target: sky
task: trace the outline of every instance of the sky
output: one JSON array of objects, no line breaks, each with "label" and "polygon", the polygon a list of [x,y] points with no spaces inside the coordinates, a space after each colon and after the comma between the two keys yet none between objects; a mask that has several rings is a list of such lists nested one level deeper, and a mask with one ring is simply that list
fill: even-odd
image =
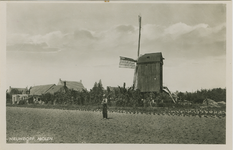
[{"label": "sky", "polygon": [[168,87],[172,91],[194,91],[202,89],[222,88],[226,88],[226,5],[224,4],[153,3],[7,3],[6,12],[7,33],[6,42],[6,61],[7,87],[28,87],[38,85],[53,84],[57,84],[60,79],[68,81],[81,81],[88,90],[92,88],[95,82],[101,81],[104,87],[109,86],[122,86],[125,81],[127,87],[132,86],[133,81],[134,69],[119,68],[119,58],[122,56],[137,59],[137,55],[139,32],[139,26],[138,15],[142,16],[142,22],[140,50],[141,55],[148,53],[162,52],[163,57],[165,58],[163,68],[163,85]]}]

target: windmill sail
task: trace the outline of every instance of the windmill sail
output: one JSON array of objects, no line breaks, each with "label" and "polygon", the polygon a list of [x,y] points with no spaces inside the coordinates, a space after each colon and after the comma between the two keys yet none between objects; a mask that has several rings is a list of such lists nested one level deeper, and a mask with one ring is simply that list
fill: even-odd
[{"label": "windmill sail", "polygon": [[122,68],[128,68],[135,69],[136,65],[136,60],[129,58],[120,56],[120,60],[119,67]]},{"label": "windmill sail", "polygon": [[[138,18],[139,16],[139,32],[138,47],[138,52],[137,55],[139,59],[140,51],[140,46],[141,32],[141,17],[139,14]],[[137,85],[138,75],[138,66],[136,66],[135,69],[133,83],[133,87],[134,85],[135,89],[137,89]]]}]

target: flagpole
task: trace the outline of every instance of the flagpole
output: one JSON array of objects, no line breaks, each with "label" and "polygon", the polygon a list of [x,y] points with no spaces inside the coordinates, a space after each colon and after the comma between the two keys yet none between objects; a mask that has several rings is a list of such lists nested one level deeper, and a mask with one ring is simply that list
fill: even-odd
[{"label": "flagpole", "polygon": [[[138,18],[139,16],[139,34],[138,47],[137,60],[138,60],[140,53],[140,45],[141,31],[141,17],[139,14]],[[136,64],[134,75],[133,85],[136,90],[137,88],[137,66]]]}]

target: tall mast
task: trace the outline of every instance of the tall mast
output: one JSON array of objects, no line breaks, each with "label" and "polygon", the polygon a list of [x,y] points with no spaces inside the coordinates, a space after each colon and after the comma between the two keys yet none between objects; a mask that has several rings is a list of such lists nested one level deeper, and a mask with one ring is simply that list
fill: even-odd
[{"label": "tall mast", "polygon": [[[140,53],[140,44],[141,30],[141,17],[139,14],[138,18],[139,16],[139,36],[138,45],[138,49],[137,60],[138,60]],[[136,90],[137,88],[137,71],[138,73],[137,68],[138,70],[137,66],[137,64],[135,70],[134,75],[133,86],[134,86]]]}]

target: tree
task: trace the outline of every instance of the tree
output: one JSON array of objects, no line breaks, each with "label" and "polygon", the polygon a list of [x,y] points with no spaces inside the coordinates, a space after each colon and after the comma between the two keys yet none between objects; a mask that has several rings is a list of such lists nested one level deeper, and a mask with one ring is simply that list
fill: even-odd
[{"label": "tree", "polygon": [[12,96],[7,92],[6,95],[6,103],[11,103]]},{"label": "tree", "polygon": [[135,90],[132,89],[132,96],[131,103],[133,107],[136,106],[134,107],[139,107],[143,106],[143,103],[141,99],[143,98],[141,98],[142,96],[142,95],[139,89]]},{"label": "tree", "polygon": [[90,101],[90,92],[88,92],[88,91],[83,89],[82,92],[81,92],[84,99],[85,103],[88,103],[89,105]]},{"label": "tree", "polygon": [[97,91],[98,95],[97,93],[98,96],[97,103],[101,103],[102,102],[104,90],[101,80],[99,80],[98,87],[98,93]]},{"label": "tree", "polygon": [[134,91],[133,87],[131,87],[127,89],[125,88],[125,84],[124,82],[123,87],[118,86],[119,91],[117,93],[116,91],[116,96],[117,102],[115,103],[119,106],[136,106],[137,104],[137,102],[135,100],[139,99],[137,98],[136,98],[132,95],[137,94],[138,94],[138,93]]},{"label": "tree", "polygon": [[100,104],[103,98],[104,89],[102,83],[100,79],[98,83],[96,81],[94,85],[94,86],[90,91],[90,99],[91,103],[96,104]]},{"label": "tree", "polygon": [[204,89],[198,90],[194,92],[186,92],[183,96],[182,95],[183,99],[188,100],[195,103],[202,103],[204,99],[208,98],[213,100],[217,102],[222,101],[226,102],[226,89],[216,88],[212,89],[210,89],[208,90]]},{"label": "tree", "polygon": [[53,95],[50,93],[45,93],[47,94],[43,94],[41,98],[42,100],[42,102],[43,100],[45,104],[48,104],[49,102],[53,102]]}]

